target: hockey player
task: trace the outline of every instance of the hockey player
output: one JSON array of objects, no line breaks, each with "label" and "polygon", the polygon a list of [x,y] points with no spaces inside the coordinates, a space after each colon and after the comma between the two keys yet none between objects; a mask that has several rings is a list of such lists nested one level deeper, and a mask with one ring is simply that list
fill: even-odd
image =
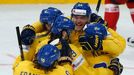
[{"label": "hockey player", "polygon": [[[113,62],[115,63],[111,62],[109,68],[108,67],[106,68],[95,68],[90,66],[85,59],[82,54],[83,53],[78,52],[80,51],[79,48],[72,44],[70,44],[66,41],[70,40],[68,39],[70,34],[71,29],[70,31],[70,29],[74,28],[73,22],[72,24],[70,20],[70,22],[63,22],[68,20],[70,19],[65,18],[61,16],[62,17],[57,17],[59,18],[55,21],[58,23],[54,23],[54,25],[51,32],[52,36],[51,40],[52,38],[53,40],[58,38],[60,39],[58,45],[57,43],[58,48],[62,49],[60,50],[65,50],[66,52],[67,48],[69,52],[66,53],[70,53],[71,50],[72,52],[71,51],[72,55],[72,60],[73,58],[72,66],[74,71],[74,75],[118,75],[113,73],[117,73],[115,72],[120,69],[121,66],[119,62],[115,61]],[[59,46],[61,45],[62,47]]]},{"label": "hockey player", "polygon": [[[24,56],[25,60],[29,60],[32,61],[34,57],[36,50],[35,50],[38,44],[43,40],[45,40],[45,41],[47,45],[49,40],[50,42],[50,37],[45,38],[47,37],[46,36],[42,36],[44,37],[35,38],[33,43],[32,44],[31,46],[30,44],[30,48],[28,52],[26,53],[25,51]],[[13,70],[14,68],[14,67],[18,66],[17,65],[21,60],[20,56],[18,56],[15,61],[13,65]],[[68,25],[70,22],[70,20],[67,20]],[[72,29],[73,31],[72,27],[73,29],[73,26],[68,29]],[[63,22],[63,23],[67,21],[62,20]],[[53,37],[55,37],[54,35]],[[58,21],[57,20],[57,22],[58,22]],[[60,22],[60,21],[59,20],[59,22]],[[25,28],[24,29],[25,31]],[[52,35],[52,34],[51,33],[51,35]]]},{"label": "hockey player", "polygon": [[[37,64],[38,64],[36,69],[36,63],[35,66],[34,65],[34,64],[29,61],[27,62],[26,61],[22,62],[20,62],[18,66],[18,63],[17,65],[14,69],[14,71],[15,75],[17,75],[23,72],[25,73],[32,74],[30,73],[40,75],[40,74],[42,75],[44,72],[44,75],[48,74],[53,75],[58,73],[59,74],[72,75],[72,66],[69,65],[72,63],[72,62],[70,58],[71,54],[70,56],[71,53],[68,50],[70,49],[67,49],[64,47],[61,48],[60,52],[61,52],[59,61],[58,58],[59,54],[54,55],[50,55],[55,53],[52,53],[56,51],[56,53],[58,52],[60,48],[58,49],[54,46],[51,45],[57,45],[55,44],[54,44],[52,38],[48,43],[50,44],[46,45],[47,43],[46,44],[46,39],[44,40],[42,40],[41,43],[40,43],[36,46],[36,50],[37,54],[35,55],[36,59],[33,60],[37,60]],[[56,22],[54,22],[54,27],[56,24],[56,27],[60,25],[60,26],[64,26],[61,28],[67,29],[67,30],[69,34],[70,30],[73,30],[74,26],[73,22],[67,18],[62,16],[59,16],[56,20]],[[62,65],[52,69],[52,65],[53,66],[57,65],[55,64],[57,61],[55,60],[58,60],[59,65]],[[50,69],[48,69],[44,71],[44,69],[41,67],[39,66],[40,65],[46,68],[49,66]],[[25,67],[25,63],[27,63],[27,65]],[[28,64],[28,63],[29,62],[31,63]],[[53,58],[56,57],[55,59]],[[64,67],[60,67],[62,66],[63,66]],[[52,33],[51,35],[53,35]],[[41,70],[43,69],[43,71]],[[69,71],[66,71],[67,70]]]},{"label": "hockey player", "polygon": [[[59,65],[58,65],[56,65],[56,68],[44,69],[44,67],[48,67],[48,65],[52,65],[52,63],[50,63],[54,57],[56,57],[56,55],[51,55],[50,51],[51,52],[52,50],[52,53],[55,52],[55,48],[57,53],[57,48],[51,46],[53,41],[52,39],[49,43],[51,45],[45,45],[44,47],[44,44],[46,44],[45,40],[40,43],[37,47],[37,55],[35,56],[36,58],[34,62],[38,62],[37,63],[33,63],[29,61],[24,61],[20,62],[16,68],[14,70],[14,75],[23,74],[21,75],[30,74],[37,74],[41,75],[46,74],[50,75],[61,74],[65,74],[65,69],[66,71],[66,75],[71,75],[72,73],[71,67],[69,66],[71,61],[69,60],[70,54],[72,57],[73,61],[72,66],[73,64],[74,73],[75,73],[74,75],[105,75],[114,75],[112,70],[111,70],[107,68],[106,69],[102,68],[95,69],[89,66],[88,64],[80,53],[77,47],[73,45],[68,45],[66,41],[68,36],[69,36],[70,30],[70,29],[74,28],[73,22],[70,20],[66,18],[61,16],[62,17],[58,17],[55,24],[57,24],[56,25],[52,31],[53,35],[58,36],[54,38],[60,38],[60,41],[62,45],[61,49],[58,45],[59,44],[54,44],[58,46],[58,49],[60,49],[61,55],[62,57],[58,60]],[[48,56],[45,55],[49,53],[50,53]],[[63,65],[61,66],[63,67],[59,66],[60,65]],[[73,52],[72,52],[71,50],[73,50]],[[71,55],[70,52],[70,50],[71,51]],[[49,62],[46,61],[49,60]]]},{"label": "hockey player", "polygon": [[[49,39],[48,40],[49,36],[49,35],[51,27],[52,26],[54,21],[56,18],[57,17],[60,15],[62,15],[62,13],[59,9],[51,7],[47,8],[49,9],[43,9],[40,15],[40,21],[36,22],[35,23],[31,25],[27,25],[23,27],[23,29],[21,33],[21,36],[22,44],[26,46],[28,51],[29,52],[24,52],[24,54],[25,60],[29,60],[32,61],[35,54],[36,45],[41,41],[45,39],[46,39],[46,43]],[[16,64],[20,62],[21,61],[20,58],[21,60],[20,56],[18,56],[15,61],[13,65],[13,69],[16,65]]]},{"label": "hockey player", "polygon": [[51,44],[48,44],[46,45],[43,40],[38,46],[37,49],[39,49],[38,53],[37,53],[33,62],[31,61],[26,60],[19,62],[18,66],[16,67],[15,68],[13,72],[14,74],[12,75],[58,75],[56,74],[61,75],[73,75],[73,71],[71,66],[72,60],[71,62],[71,58],[68,57],[68,60],[62,59],[66,57],[66,56],[61,50],[61,54],[60,51],[56,46],[55,46]]},{"label": "hockey player", "polygon": [[[112,52],[115,52],[110,50],[113,50],[111,48],[119,48],[115,46],[121,46],[121,47],[124,45],[118,45],[121,43],[117,41],[119,40],[110,39],[106,39],[107,35],[107,31],[105,27],[104,25],[103,27],[103,25],[99,23],[94,23],[96,24],[90,24],[86,26],[88,27],[84,30],[85,32],[85,34],[81,35],[79,38],[80,45],[82,46],[83,51],[83,55],[91,66],[95,68],[99,68],[104,67],[104,68],[108,67],[108,64],[109,66],[111,60],[114,61],[112,60],[116,60],[116,63],[120,61],[119,60],[118,58],[112,59],[115,58],[111,55],[113,54],[117,54]],[[115,75],[120,75],[122,71],[123,68],[122,65],[119,65],[117,64],[113,66],[112,70],[114,70]],[[113,44],[109,41],[112,40],[117,43],[120,43],[116,45],[112,45]],[[109,49],[111,53],[109,53],[109,51],[107,51],[106,45],[108,48],[109,46]],[[120,37],[119,35],[115,34],[114,36],[118,37],[116,38]],[[117,68],[118,65],[121,68]],[[117,51],[119,50],[114,50]],[[110,49],[110,47],[111,45],[111,47]],[[106,41],[103,41],[104,40]],[[111,70],[111,67],[110,68]]]},{"label": "hockey player", "polygon": [[[94,56],[92,52],[87,52],[87,53],[83,51],[80,52],[83,53],[83,54],[85,58],[89,58],[89,59],[90,60],[86,59],[91,67],[94,67],[95,65],[100,63],[101,66],[101,63],[102,62],[104,61],[108,62],[105,64],[109,64],[111,60],[111,59],[116,57],[123,52],[126,45],[125,39],[117,33],[112,30],[113,29],[108,28],[108,32],[110,32],[110,36],[106,37],[102,44],[103,48],[99,54],[100,56],[96,58]],[[90,20],[93,21],[91,20],[95,18],[93,18],[90,16],[88,16],[92,14],[91,11],[91,10],[88,4],[86,3],[78,3],[75,5],[74,6],[72,10],[72,21],[74,21],[75,25],[75,29],[71,34],[70,38],[71,44],[75,44],[78,47],[80,47],[80,45],[78,41],[81,34],[82,36],[84,33],[83,28],[84,30],[84,26],[90,22]],[[108,56],[104,56],[102,55],[106,53],[107,54],[108,52]],[[101,21],[105,22],[102,20],[99,21],[98,19],[98,24],[99,22],[102,23]],[[96,60],[96,61],[90,61],[92,60]],[[90,55],[91,56],[91,60],[90,57]],[[98,62],[97,60],[99,60]],[[102,61],[100,62],[99,61]]]},{"label": "hockey player", "polygon": [[[80,35],[84,34],[84,30],[83,32],[84,26],[86,27],[87,25],[85,24],[87,24],[91,21],[89,20],[95,19],[90,15],[92,15],[91,10],[88,4],[86,3],[78,3],[75,5],[74,6],[72,10],[72,20],[75,24],[75,27],[74,32],[73,30],[70,36],[70,42],[78,47],[80,47],[80,45],[78,41]],[[106,40],[102,40],[106,42],[102,44],[108,45],[106,44],[111,44],[111,46],[109,45],[105,47],[105,50],[102,50],[108,52],[110,54],[111,54],[112,57],[116,57],[117,56],[123,52],[125,47],[126,47],[126,43],[124,38],[117,33],[112,30],[113,29],[107,28],[108,32],[110,32],[110,36],[109,36],[105,38]],[[101,19],[97,21],[99,22],[97,23],[100,23],[105,22]],[[111,48],[114,46],[115,46],[115,48]],[[109,41],[106,41],[107,39]],[[116,43],[114,42],[115,40],[116,42]],[[74,11],[75,9],[75,13]],[[102,23],[101,25],[103,25]],[[111,39],[113,40],[110,40]],[[112,50],[109,50],[110,49]]]},{"label": "hockey player", "polygon": [[114,30],[118,29],[117,28],[117,22],[119,18],[120,13],[119,6],[119,5],[124,4],[126,4],[130,11],[131,17],[134,24],[134,0],[105,0],[105,12],[104,17],[105,19],[108,23],[108,27],[113,29]]},{"label": "hockey player", "polygon": [[[90,6],[89,7],[88,3],[81,3],[79,2],[75,4],[72,9],[71,14],[71,18],[72,20],[75,24],[75,29],[71,34],[70,36],[72,36],[70,37],[74,39],[71,39],[71,43],[76,44],[74,45],[78,45],[78,38],[80,34],[83,34],[83,29],[86,24],[96,22],[105,24],[104,20],[99,16],[94,13],[92,13]],[[74,38],[72,37],[77,36]]]},{"label": "hockey player", "polygon": [[43,34],[47,34],[45,35],[49,34],[49,33],[54,21],[55,21],[56,17],[59,17],[57,16],[62,15],[62,13],[59,9],[51,7],[50,7],[46,9],[44,9],[42,10],[40,16],[40,21],[36,22],[32,25],[28,25],[24,26],[24,27],[21,33],[22,43],[25,45],[31,45],[34,40],[35,36],[37,35],[38,37],[38,34],[35,33],[39,33],[43,32]]},{"label": "hockey player", "polygon": [[[31,26],[27,25],[29,26],[24,26],[23,31],[22,29],[21,35],[22,43],[25,45],[31,45],[27,56],[28,56],[28,60],[32,60],[33,56],[32,54],[34,54],[35,50],[34,52],[35,48],[34,50],[36,44],[38,44],[41,40],[46,39],[50,38],[49,37],[48,33],[49,34],[54,21],[55,21],[56,18],[60,15],[62,15],[62,12],[56,8],[50,7],[47,9],[42,10],[41,14],[40,15],[40,22],[37,22],[35,23]],[[34,40],[35,38],[36,36],[36,40]],[[31,42],[35,41],[34,42],[34,43]],[[44,38],[39,38],[42,37]]]}]

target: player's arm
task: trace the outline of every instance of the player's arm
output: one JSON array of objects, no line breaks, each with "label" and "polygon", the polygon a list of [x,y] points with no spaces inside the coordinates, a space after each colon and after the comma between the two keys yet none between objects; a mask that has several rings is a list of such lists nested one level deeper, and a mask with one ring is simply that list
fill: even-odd
[{"label": "player's arm", "polygon": [[29,61],[25,61],[27,60],[20,62],[16,68],[14,69],[13,74],[14,75],[45,75],[45,74],[44,70],[39,69],[35,68],[35,64],[33,62]]},{"label": "player's arm", "polygon": [[69,45],[66,40],[62,39],[61,40],[62,48],[60,52],[61,52],[61,56],[59,60],[58,59],[58,64],[62,66],[69,71],[70,74],[73,75],[72,61],[71,55],[72,57],[72,51]]},{"label": "player's arm", "polygon": [[108,29],[108,30],[111,36],[107,37],[104,41],[103,39],[103,51],[108,53],[109,54],[113,57],[115,57],[122,53],[124,50],[126,46],[126,42],[125,39],[116,32],[113,30],[109,28]]},{"label": "player's arm", "polygon": [[27,54],[27,60],[33,61],[32,60],[34,59],[35,55],[38,51],[40,47],[48,43],[49,39],[49,37],[39,37],[41,38],[36,38],[33,43],[30,47]]},{"label": "player's arm", "polygon": [[[107,69],[107,65],[106,67],[101,67],[97,68],[96,66],[96,68],[92,67],[87,63],[86,59],[85,59],[82,57],[80,51],[79,53],[80,49],[79,48],[73,45],[70,45],[70,46],[72,49],[74,51],[72,57],[73,55],[73,64],[72,64],[74,72],[76,75],[78,74],[79,75],[85,74],[88,75],[114,75],[114,71],[113,71],[108,68]],[[101,64],[98,65],[101,66],[99,65],[104,66],[105,63],[101,63]]]},{"label": "player's arm", "polygon": [[[90,66],[89,71],[93,72],[95,74],[90,74],[92,75],[121,75],[121,74],[123,70],[123,66],[120,62],[118,58],[113,58],[115,59],[112,59],[109,65],[107,65],[103,62],[99,63],[94,66],[94,68],[91,68]],[[92,70],[90,70],[90,69],[91,69]]]},{"label": "player's arm", "polygon": [[37,33],[41,33],[42,32],[44,28],[40,21],[38,21],[36,22],[31,25],[29,25],[29,24],[24,26],[22,31],[21,34],[22,43],[25,45],[31,45],[33,42]]},{"label": "player's arm", "polygon": [[90,22],[95,23],[93,22],[99,23],[103,23],[101,24],[107,25],[107,22],[102,19],[102,17],[94,13],[92,13],[90,17]]},{"label": "player's arm", "polygon": [[[122,46],[122,48],[123,50],[126,46],[126,41],[124,37],[123,37],[115,31],[110,28],[108,30],[113,37],[118,39],[120,42]],[[122,52],[122,51],[121,50],[121,52]]]},{"label": "player's arm", "polygon": [[116,65],[112,65],[110,66],[108,67],[110,68],[90,68],[92,67],[88,68],[89,72],[89,75],[121,75],[119,74],[123,72],[120,70],[119,71],[120,67]]},{"label": "player's arm", "polygon": [[111,70],[107,68],[91,68],[91,67],[87,70],[89,70],[89,75],[114,75],[114,72]]},{"label": "player's arm", "polygon": [[44,27],[43,28],[43,24],[39,21],[36,22],[31,25],[35,28],[35,32],[38,33],[42,32]]},{"label": "player's arm", "polygon": [[109,66],[107,67],[114,72],[114,75],[121,75],[121,74],[123,70],[123,65],[120,63],[119,58],[116,58],[112,59]]}]

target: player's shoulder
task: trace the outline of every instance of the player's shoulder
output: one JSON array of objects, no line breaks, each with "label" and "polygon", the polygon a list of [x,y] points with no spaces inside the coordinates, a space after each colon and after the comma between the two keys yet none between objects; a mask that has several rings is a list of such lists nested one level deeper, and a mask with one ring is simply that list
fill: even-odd
[{"label": "player's shoulder", "polygon": [[28,69],[34,66],[34,63],[30,61],[24,60],[26,61],[23,61],[19,62],[19,63],[14,70],[16,71],[20,71],[26,69]]},{"label": "player's shoulder", "polygon": [[42,39],[40,43],[37,45],[36,52],[34,53],[38,53],[39,49],[44,45],[48,44],[49,39],[43,39],[45,40]]},{"label": "player's shoulder", "polygon": [[40,24],[41,26],[42,23],[38,20],[36,21],[31,25],[35,25]]},{"label": "player's shoulder", "polygon": [[27,60],[20,62],[17,67],[16,67],[14,71],[14,75],[45,75],[44,70],[38,69],[35,67],[35,63],[31,62],[33,61],[28,61]]},{"label": "player's shoulder", "polygon": [[19,64],[19,65],[25,67],[23,66],[33,65],[33,62],[32,61],[24,60],[26,61],[21,61]]}]

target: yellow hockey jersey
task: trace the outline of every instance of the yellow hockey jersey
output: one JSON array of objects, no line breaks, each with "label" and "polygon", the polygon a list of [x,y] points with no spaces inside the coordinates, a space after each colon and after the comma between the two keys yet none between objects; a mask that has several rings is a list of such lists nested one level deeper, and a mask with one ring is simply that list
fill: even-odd
[{"label": "yellow hockey jersey", "polygon": [[[57,67],[51,70],[38,69],[34,63],[30,61],[28,61],[24,60],[26,61],[21,61],[15,69],[14,68],[13,75],[74,75],[72,74],[73,72],[68,71],[64,66],[71,66],[69,64],[65,64],[62,66],[59,65],[55,66]],[[72,68],[70,67],[69,67],[70,69]]]},{"label": "yellow hockey jersey", "polygon": [[[113,75],[113,71],[112,71],[107,68],[97,68],[97,69],[90,66],[83,56],[82,53],[79,52],[82,51],[75,46],[76,45],[70,44],[69,45],[72,50],[72,56],[73,62],[72,63],[73,71],[74,75]],[[45,43],[46,45],[45,41],[46,40],[42,41],[39,45],[38,43],[38,46],[36,50],[36,54],[37,53],[41,46],[42,47]],[[61,45],[60,40],[58,44],[57,42],[57,46],[60,50],[61,49]],[[66,66],[67,69],[69,66]],[[69,69],[68,69],[69,71],[71,70]]]},{"label": "yellow hockey jersey", "polygon": [[32,61],[34,57],[36,50],[38,44],[42,42],[41,41],[45,40],[46,44],[47,44],[49,40],[49,36],[46,36],[42,37],[36,38],[32,44],[33,45],[30,45],[28,52],[26,56],[27,59],[25,60],[29,60]]},{"label": "yellow hockey jersey", "polygon": [[80,53],[81,50],[72,44],[70,44],[70,48],[74,51],[72,51],[72,56],[73,60],[72,65],[74,71],[74,75],[114,75],[113,71],[110,70],[110,69],[102,67],[101,68],[97,68],[91,67],[83,56],[81,52]]},{"label": "yellow hockey jersey", "polygon": [[[12,69],[13,67],[13,71],[16,66],[17,68],[18,63],[22,62],[21,61],[21,57],[22,56],[18,55],[15,60],[13,64],[13,65]],[[25,57],[27,56],[27,52],[25,51],[23,51],[24,56],[24,60],[28,58]]]},{"label": "yellow hockey jersey", "polygon": [[[70,45],[71,49],[73,50],[72,53],[73,63],[72,61],[72,66],[68,65],[70,64],[64,65],[64,69],[65,67],[71,74],[74,73],[74,75],[113,75],[113,71],[109,70],[111,69],[105,68],[94,68],[90,66],[83,56],[82,53],[78,52],[81,51],[75,46],[71,44]],[[36,49],[37,51],[35,52],[38,52],[38,50],[41,46],[45,44],[45,41],[43,41],[37,46],[40,47]],[[15,67],[16,66],[14,69],[14,71],[18,69],[15,68],[19,66],[17,65],[21,63],[19,62],[20,63],[16,63]],[[29,71],[31,72],[33,70],[30,69]],[[71,68],[73,67],[73,72]],[[41,72],[42,74],[42,71],[38,71]],[[19,73],[17,71],[17,74],[16,75]],[[35,72],[36,74],[36,71]]]},{"label": "yellow hockey jersey", "polygon": [[[44,37],[40,36],[42,37],[37,37],[32,44],[32,45],[29,46],[29,50],[26,52],[24,52],[24,59],[27,60],[32,61],[34,58],[36,51],[37,45],[43,41],[44,40],[45,40],[44,43],[45,41],[46,45],[49,40],[49,36],[42,36]],[[20,54],[19,57],[18,55],[13,64],[13,68],[16,67],[16,66],[21,60]],[[40,35],[39,33],[38,35]]]},{"label": "yellow hockey jersey", "polygon": [[[80,51],[83,55],[87,61],[90,66],[93,67],[97,67],[95,68],[100,67],[104,67],[108,66],[112,58],[116,57],[123,52],[126,45],[125,39],[116,32],[109,28],[108,30],[111,35],[111,36],[106,37],[105,41],[104,39],[103,42],[103,50],[97,51],[97,53],[96,53],[97,55],[94,55],[90,52],[92,51],[88,51],[80,50]],[[71,43],[75,45],[81,49],[81,48],[78,41],[79,35],[81,35],[85,33],[83,32],[79,32],[73,31],[75,32],[72,32],[71,36],[72,40],[71,38]],[[73,37],[74,36],[76,37]]]},{"label": "yellow hockey jersey", "polygon": [[[46,35],[46,31],[44,29],[43,24],[39,21],[36,22],[31,25],[35,28],[36,36],[36,38],[32,44],[32,45],[29,46],[28,52],[24,52],[24,58],[25,60],[29,60],[32,61],[34,57],[36,51],[36,47],[42,40],[46,40],[46,44],[49,40],[48,37],[49,39],[49,35],[46,36],[45,33]],[[13,62],[13,68],[17,66],[16,65],[21,61],[20,55],[18,57],[17,55],[17,59],[16,57],[14,64]]]},{"label": "yellow hockey jersey", "polygon": [[49,40],[48,38],[51,36],[47,35],[44,35],[48,32],[45,30],[44,31],[44,27],[43,24],[39,21],[36,22],[31,25],[35,28],[36,36],[36,38],[32,44],[32,45],[29,46],[29,48],[28,52],[26,56],[27,59],[25,60],[32,60],[34,55],[35,55],[36,49],[35,51],[37,44],[39,44],[42,40],[46,40],[46,44]]},{"label": "yellow hockey jersey", "polygon": [[35,28],[35,32],[38,33],[45,31],[44,30],[43,24],[39,21],[36,22],[31,25]]}]

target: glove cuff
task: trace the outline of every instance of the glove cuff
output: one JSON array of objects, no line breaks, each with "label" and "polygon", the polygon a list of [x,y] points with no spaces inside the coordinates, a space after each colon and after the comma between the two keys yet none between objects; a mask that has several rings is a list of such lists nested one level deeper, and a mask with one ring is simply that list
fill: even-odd
[{"label": "glove cuff", "polygon": [[69,57],[66,56],[62,57],[58,60],[59,64],[63,63],[68,62],[71,64],[72,64],[72,59]]},{"label": "glove cuff", "polygon": [[27,24],[29,25],[24,26],[23,29],[23,30],[26,29],[30,29],[34,31],[35,31],[35,28],[31,25]]},{"label": "glove cuff", "polygon": [[116,66],[118,65],[111,65],[107,67],[114,72],[114,75],[120,75],[120,71],[118,67]]}]

